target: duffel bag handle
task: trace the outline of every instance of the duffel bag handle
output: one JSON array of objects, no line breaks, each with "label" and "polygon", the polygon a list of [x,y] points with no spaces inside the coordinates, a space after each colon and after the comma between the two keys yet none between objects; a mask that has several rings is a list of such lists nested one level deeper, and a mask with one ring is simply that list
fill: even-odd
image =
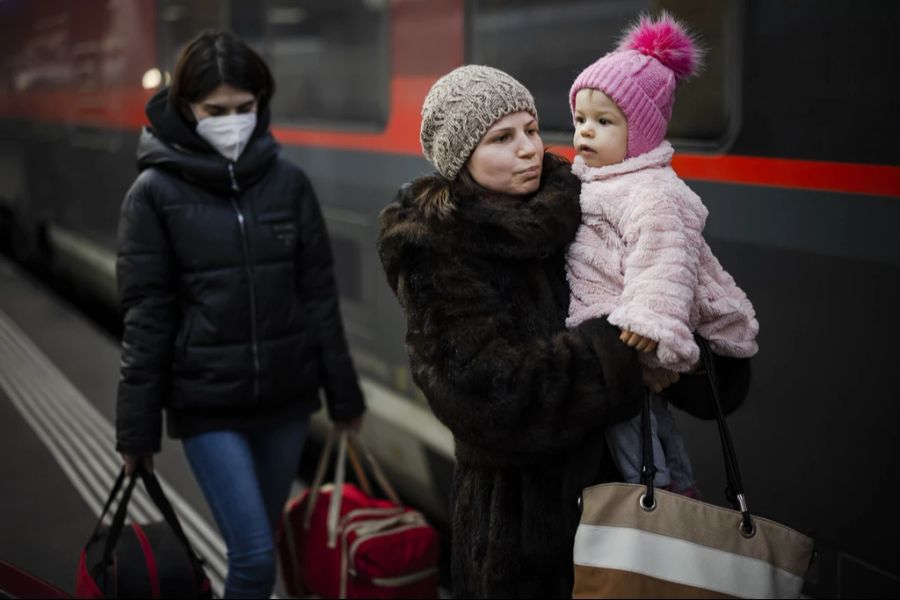
[{"label": "duffel bag handle", "polygon": [[98,538],[101,533],[101,528],[104,519],[122,486],[126,477],[124,468],[123,467],[114,483],[107,500],[100,514],[91,538],[92,541]]},{"label": "duffel bag handle", "polygon": [[364,457],[373,473],[377,482],[389,499],[397,505],[401,504],[399,496],[390,482],[372,453],[363,443],[356,432],[350,431],[347,432],[349,445],[348,450],[351,459],[351,463],[358,472],[362,472],[362,469],[358,462],[354,462],[353,458],[356,451]]},{"label": "duffel bag handle", "polygon": [[[105,588],[105,580],[107,573],[107,567],[112,561],[112,557],[121,534],[127,514],[127,510],[137,478],[136,470],[131,475],[118,506],[107,534],[101,561],[93,567],[91,575],[96,580],[102,577],[104,582],[103,588]],[[126,476],[125,470],[123,466],[101,514],[92,539],[98,538],[101,532],[103,519],[121,487]]]},{"label": "duffel bag handle", "polygon": [[183,545],[191,562],[197,576],[197,581],[202,581],[205,577],[202,567],[202,561],[194,551],[182,527],[175,511],[168,499],[155,473],[146,469],[143,465],[139,464],[137,470],[144,484],[147,493],[161,513],[169,526]]},{"label": "duffel bag handle", "polygon": [[309,529],[311,521],[312,511],[318,497],[330,459],[334,441],[334,430],[330,429],[326,437],[326,441],[319,460],[312,484],[310,488],[302,523],[304,529]]},{"label": "duffel bag handle", "polygon": [[353,469],[357,476],[359,484],[363,491],[368,496],[373,496],[373,490],[368,478],[364,471],[359,454],[352,443],[347,445],[347,456]]},{"label": "duffel bag handle", "polygon": [[[363,468],[354,454],[358,453],[365,457],[376,479],[389,500],[398,506],[402,505],[399,497],[374,457],[355,434],[345,430],[338,433],[339,442],[335,470],[334,490],[331,497],[327,515],[328,547],[332,548],[336,545],[338,525],[344,484],[346,477],[346,464],[348,457],[348,451],[351,443],[356,450],[351,450],[351,463],[366,493],[370,495],[370,487]],[[316,504],[330,459],[336,431],[333,427],[328,433],[306,504],[303,519],[303,527],[309,529],[313,510]]]},{"label": "duffel bag handle", "polygon": [[[205,577],[199,557],[195,554],[175,512],[162,489],[158,479],[154,473],[148,471],[140,461],[130,477],[109,529],[105,542],[102,560],[92,569],[92,577],[106,577],[106,568],[112,561],[112,557],[122,532],[127,514],[127,510],[138,476],[142,480],[149,496],[186,550],[199,581]],[[92,539],[96,539],[100,535],[103,519],[127,477],[123,466],[101,514]]]},{"label": "duffel bag handle", "polygon": [[[337,528],[337,516],[332,516],[336,507],[338,514],[341,501],[343,486],[345,478],[346,432],[341,431],[338,456],[335,468],[335,479],[326,522],[328,533],[328,547],[333,548],[336,542]],[[310,529],[313,510],[316,505],[330,460],[332,450],[334,445],[335,429],[331,428],[328,432],[325,445],[319,460],[313,482],[308,494],[302,522],[304,529]]]}]

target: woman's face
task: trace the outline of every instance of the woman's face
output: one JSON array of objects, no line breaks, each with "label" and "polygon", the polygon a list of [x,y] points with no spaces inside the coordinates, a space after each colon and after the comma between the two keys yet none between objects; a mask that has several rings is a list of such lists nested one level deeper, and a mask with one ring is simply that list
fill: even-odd
[{"label": "woman's face", "polygon": [[478,144],[468,161],[466,167],[474,180],[483,187],[493,192],[514,195],[523,195],[535,192],[539,188],[543,155],[543,144],[535,117],[527,112],[523,111],[508,115],[494,123]]},{"label": "woman's face", "polygon": [[197,121],[207,117],[225,116],[230,115],[252,113],[257,112],[258,101],[256,97],[248,91],[235,88],[228,84],[222,83],[207,96],[198,102],[189,104]]}]

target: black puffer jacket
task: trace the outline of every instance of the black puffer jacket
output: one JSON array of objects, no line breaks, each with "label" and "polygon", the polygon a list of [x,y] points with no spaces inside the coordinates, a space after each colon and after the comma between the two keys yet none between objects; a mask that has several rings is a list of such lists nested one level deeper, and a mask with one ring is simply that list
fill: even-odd
[{"label": "black puffer jacket", "polygon": [[[579,183],[563,160],[546,154],[540,190],[524,198],[482,194],[454,185],[448,198],[435,191],[443,185],[437,177],[425,177],[404,188],[380,216],[379,253],[389,282],[407,316],[407,346],[412,372],[437,418],[447,425],[455,437],[457,463],[452,487],[453,567],[454,597],[571,597],[572,549],[578,520],[577,499],[584,486],[620,478],[605,452],[604,427],[636,414],[644,394],[636,353],[618,340],[618,330],[603,319],[588,320],[570,331],[565,328],[569,294],[564,267],[565,253],[580,223]],[[687,377],[667,391],[675,404],[701,412],[707,398],[702,378]],[[723,365],[722,378],[731,408],[746,394],[745,365]]]},{"label": "black puffer jacket", "polygon": [[117,450],[134,454],[154,453],[160,448],[162,408],[167,411],[170,436],[182,437],[213,429],[236,428],[307,415],[320,407],[318,388],[324,387],[331,419],[344,420],[358,416],[365,409],[342,329],[328,237],[312,185],[301,170],[278,157],[278,146],[267,130],[267,111],[259,114],[259,125],[237,163],[232,164],[209,147],[168,104],[165,89],[148,102],[147,114],[153,127],[143,132],[137,149],[140,174],[124,200],[119,223],[117,274],[124,327],[117,411]]}]

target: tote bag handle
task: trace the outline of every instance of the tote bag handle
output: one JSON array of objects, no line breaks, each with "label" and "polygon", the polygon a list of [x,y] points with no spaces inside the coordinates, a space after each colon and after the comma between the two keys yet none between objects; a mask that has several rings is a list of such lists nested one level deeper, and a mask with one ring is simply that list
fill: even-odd
[{"label": "tote bag handle", "polygon": [[[707,341],[699,336],[694,336],[700,349],[702,362],[705,369],[713,400],[714,408],[724,459],[727,482],[726,497],[742,515],[741,532],[745,537],[753,537],[755,529],[745,496],[737,459],[732,440],[726,421],[719,393],[719,386],[712,354]],[[655,506],[653,481],[656,470],[654,466],[650,422],[650,392],[648,391],[643,400],[641,425],[642,425],[643,464],[641,472],[641,482],[647,489],[641,500],[641,506],[646,510],[652,510]]]}]

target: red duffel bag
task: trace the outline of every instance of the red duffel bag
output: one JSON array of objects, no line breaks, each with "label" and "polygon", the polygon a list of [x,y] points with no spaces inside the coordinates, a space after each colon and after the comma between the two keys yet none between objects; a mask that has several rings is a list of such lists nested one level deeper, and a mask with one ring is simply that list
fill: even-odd
[{"label": "red duffel bag", "polygon": [[[374,458],[352,433],[340,432],[334,485],[322,485],[336,434],[330,432],[312,486],[288,502],[277,536],[278,549],[287,590],[293,596],[312,594],[327,598],[438,598],[439,537],[435,529],[428,524],[421,513],[402,505]],[[390,500],[372,497],[371,487],[357,458],[357,451],[365,457],[380,485]],[[344,482],[349,443],[351,463],[364,490]]]}]

